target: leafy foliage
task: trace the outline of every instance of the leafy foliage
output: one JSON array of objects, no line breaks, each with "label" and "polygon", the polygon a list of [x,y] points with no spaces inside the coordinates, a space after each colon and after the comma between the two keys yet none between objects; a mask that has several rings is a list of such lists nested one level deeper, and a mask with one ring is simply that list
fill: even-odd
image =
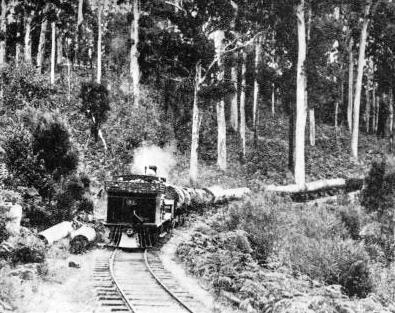
[{"label": "leafy foliage", "polygon": [[76,169],[78,162],[78,158],[76,153],[73,149],[68,132],[64,124],[58,119],[48,114],[42,115],[38,114],[36,119],[30,124],[31,132],[26,128],[21,128],[9,137],[5,143],[4,147],[5,153],[5,162],[11,174],[23,185],[36,188],[40,195],[44,198],[50,197],[54,191],[55,185],[61,178],[71,173]]},{"label": "leafy foliage", "polygon": [[82,83],[80,97],[82,100],[82,104],[81,111],[84,112],[87,117],[92,124],[92,133],[96,141],[98,140],[98,132],[101,126],[107,119],[107,114],[110,109],[109,100],[108,90],[103,84],[99,84],[94,82],[90,82],[86,83]]},{"label": "leafy foliage", "polygon": [[53,92],[46,78],[42,75],[38,74],[35,68],[30,65],[22,63],[16,68],[14,64],[11,64],[0,70],[1,79],[1,83],[3,90],[4,107],[14,112],[15,110],[22,109],[28,105],[34,107],[47,107],[51,105],[50,96]]}]

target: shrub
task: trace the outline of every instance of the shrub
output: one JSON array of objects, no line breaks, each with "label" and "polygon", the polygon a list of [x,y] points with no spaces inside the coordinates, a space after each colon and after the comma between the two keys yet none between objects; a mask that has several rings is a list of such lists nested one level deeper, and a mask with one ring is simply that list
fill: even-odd
[{"label": "shrub", "polygon": [[280,206],[286,206],[287,204],[278,197],[269,194],[267,195],[253,197],[241,202],[232,204],[230,210],[229,217],[227,221],[227,225],[231,230],[236,229],[241,229],[245,231],[250,242],[254,257],[261,263],[265,263],[273,252],[280,236],[280,219],[279,212]]},{"label": "shrub", "polygon": [[63,122],[53,115],[37,113],[27,123],[29,128],[21,128],[9,137],[4,144],[5,156],[5,161],[7,168],[19,185],[35,188],[43,199],[52,197],[61,178],[67,176],[76,169],[78,162],[77,154],[74,150],[70,140],[69,134]]},{"label": "shrub", "polygon": [[13,111],[24,108],[27,104],[33,107],[42,107],[43,103],[47,105],[50,104],[50,95],[52,94],[52,90],[47,78],[45,76],[38,73],[34,66],[22,63],[16,67],[11,64],[0,70],[1,79],[1,83],[3,87],[3,96],[5,107]]},{"label": "shrub", "polygon": [[330,206],[320,206],[316,207],[306,207],[301,210],[291,209],[286,217],[290,220],[285,221],[283,235],[280,252],[280,257],[283,263],[292,269],[297,273],[301,273],[309,276],[310,278],[319,280],[329,284],[338,284],[342,286],[346,294],[360,297],[364,297],[372,290],[372,284],[370,279],[368,266],[370,259],[363,245],[349,238],[350,236],[345,224]]},{"label": "shrub", "polygon": [[81,110],[87,117],[92,125],[91,130],[96,142],[98,139],[98,132],[101,126],[107,119],[107,114],[110,109],[109,100],[108,90],[104,85],[93,82],[88,82],[86,83],[82,83],[80,97],[82,100],[82,105]]},{"label": "shrub", "polygon": [[375,228],[376,232],[370,239],[374,238],[373,243],[376,243],[380,245],[386,256],[388,262],[392,262],[395,258],[394,254],[395,250],[394,230],[395,228],[394,210],[395,202],[395,173],[386,173],[386,165],[385,161],[373,163],[367,179],[366,180],[366,188],[363,190],[361,203],[369,214],[372,223],[378,223],[378,227]]},{"label": "shrub", "polygon": [[352,239],[356,240],[360,238],[359,233],[360,235],[361,225],[360,214],[361,214],[358,210],[351,206],[347,207],[341,207],[339,211],[340,219],[344,224],[348,231]]}]

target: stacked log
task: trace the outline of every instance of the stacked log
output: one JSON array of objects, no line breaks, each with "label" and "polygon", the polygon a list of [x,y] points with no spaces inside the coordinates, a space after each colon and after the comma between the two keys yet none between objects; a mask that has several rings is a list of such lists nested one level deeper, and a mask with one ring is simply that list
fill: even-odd
[{"label": "stacked log", "polygon": [[252,191],[248,188],[223,189],[221,186],[214,186],[202,189],[196,188],[190,188],[182,187],[171,185],[167,185],[167,195],[175,199],[176,203],[176,208],[179,209],[199,205],[217,204],[232,200],[237,200],[242,198]]}]

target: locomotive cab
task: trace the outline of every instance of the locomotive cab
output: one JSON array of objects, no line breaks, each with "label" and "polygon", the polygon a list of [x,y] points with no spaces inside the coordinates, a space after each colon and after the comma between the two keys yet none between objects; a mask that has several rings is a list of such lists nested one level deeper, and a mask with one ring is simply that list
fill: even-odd
[{"label": "locomotive cab", "polygon": [[[106,225],[112,230],[111,234],[113,241],[121,246],[126,245],[131,248],[151,246],[162,232],[170,226],[174,217],[174,200],[166,199],[165,193],[166,187],[164,178],[147,175],[125,175],[116,177],[110,181],[106,181],[105,185],[107,194],[107,214]],[[126,244],[127,239],[125,236],[129,237],[130,244]]]}]

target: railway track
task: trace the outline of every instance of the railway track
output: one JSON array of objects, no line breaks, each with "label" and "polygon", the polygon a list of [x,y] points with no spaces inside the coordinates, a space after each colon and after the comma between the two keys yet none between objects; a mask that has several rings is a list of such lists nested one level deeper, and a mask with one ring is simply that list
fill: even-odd
[{"label": "railway track", "polygon": [[190,294],[183,290],[171,274],[165,269],[156,252],[146,250],[143,252],[125,252],[116,248],[112,253],[110,258],[104,258],[97,261],[94,273],[94,278],[97,297],[101,304],[104,312],[122,312],[145,313],[159,312],[162,313],[199,313],[208,312],[207,309]]}]

